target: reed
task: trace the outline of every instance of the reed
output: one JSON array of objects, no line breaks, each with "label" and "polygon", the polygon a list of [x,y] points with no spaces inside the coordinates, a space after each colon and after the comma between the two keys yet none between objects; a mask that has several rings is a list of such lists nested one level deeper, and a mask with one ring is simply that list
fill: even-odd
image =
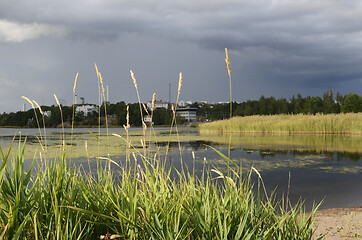
[{"label": "reed", "polygon": [[[204,165],[203,177],[199,178],[184,168],[175,170],[175,175],[171,174],[172,167],[166,167],[165,161],[157,153],[141,152],[135,147],[132,152],[127,151],[133,147],[128,137],[129,122],[127,110],[127,140],[115,133],[113,141],[126,141],[127,149],[125,163],[118,163],[109,157],[97,157],[97,169],[87,172],[80,166],[73,165],[67,155],[63,128],[63,147],[60,153],[52,159],[34,159],[29,169],[25,169],[25,139],[19,138],[17,155],[11,156],[12,144],[5,153],[0,147],[1,164],[0,169],[0,236],[4,239],[313,239],[313,217],[317,207],[307,217],[302,203],[285,208],[285,200],[276,200],[273,194],[267,194],[261,174],[253,167],[246,176],[242,178],[242,170],[232,160],[215,149],[222,159],[229,164],[227,174],[216,168],[206,170]],[[254,171],[258,176],[258,182],[252,183],[251,176]],[[178,99],[182,82],[182,75],[180,73],[178,95]],[[138,95],[138,87],[132,71],[131,73]],[[88,145],[86,141],[85,146],[89,162]],[[92,133],[98,140],[98,146],[101,142],[100,137]],[[174,114],[171,129],[176,119]],[[61,110],[58,98],[54,96]],[[146,141],[142,145],[145,150]],[[111,172],[110,164],[114,165]]]},{"label": "reed", "polygon": [[[256,194],[252,191],[251,171],[245,179],[240,178],[240,169],[234,168],[228,176],[218,169],[207,172],[204,179],[199,179],[187,172],[179,172],[177,178],[173,180],[168,170],[151,156],[147,157],[140,154],[134,154],[134,164],[123,167],[115,165],[119,173],[119,179],[99,164],[95,175],[85,173],[75,166],[69,166],[65,154],[51,162],[42,163],[34,160],[29,170],[25,172],[23,154],[25,146],[20,144],[18,157],[12,159],[1,151],[2,164],[0,170],[1,185],[0,190],[0,231],[8,239],[96,239],[101,236],[112,235],[118,239],[220,239],[311,239],[313,235],[313,216],[305,216],[302,205],[293,206],[289,211],[285,210],[283,201],[279,202],[271,195],[268,199],[263,198],[259,186]],[[262,176],[254,169],[257,174],[262,185]]]},{"label": "reed", "polygon": [[72,154],[73,140],[73,132],[74,126],[75,112],[75,108],[77,103],[76,102],[76,88],[78,80],[79,74],[80,73],[77,73],[74,81],[73,92],[73,99],[72,110],[72,114],[71,131],[71,152]]},{"label": "reed", "polygon": [[310,133],[321,134],[354,134],[358,135],[362,134],[362,113],[348,113],[344,114],[330,114],[322,115],[324,114],[308,115],[301,114],[295,115],[281,115],[259,116],[238,117],[234,117],[230,119],[212,122],[199,125],[199,128],[202,133],[241,133],[252,132],[280,134],[306,134]]}]

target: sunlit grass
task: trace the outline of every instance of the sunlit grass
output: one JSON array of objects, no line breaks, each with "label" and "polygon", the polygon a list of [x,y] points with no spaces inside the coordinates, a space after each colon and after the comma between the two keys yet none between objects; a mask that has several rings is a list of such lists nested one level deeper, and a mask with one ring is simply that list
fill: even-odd
[{"label": "sunlit grass", "polygon": [[[181,170],[167,164],[167,158],[161,157],[160,148],[156,145],[153,151],[148,151],[153,134],[147,134],[147,127],[143,124],[142,135],[132,135],[128,128],[128,121],[123,134],[109,135],[108,130],[105,134],[89,132],[89,136],[71,134],[70,138],[62,131],[61,140],[53,149],[46,147],[50,142],[37,137],[40,148],[35,154],[29,170],[25,169],[26,144],[23,137],[19,138],[17,151],[12,151],[13,143],[4,151],[0,148],[1,165],[0,170],[0,239],[7,239],[313,239],[313,217],[317,207],[307,217],[302,203],[293,206],[285,199],[277,200],[265,187],[261,174],[253,167],[245,174],[240,166],[216,149],[214,149],[228,166],[226,170],[203,168],[202,177],[198,177],[183,164],[181,148],[180,153]],[[97,166],[95,169],[75,165],[73,161],[79,155],[81,150],[86,158],[95,157]],[[168,153],[172,127],[175,127],[178,144],[182,139],[178,134],[175,112],[164,154]],[[123,163],[112,160],[113,150],[124,157]],[[97,69],[97,77],[101,79],[102,93],[104,98],[103,80]],[[131,72],[139,100],[138,87],[133,72]],[[258,182],[251,182],[251,174],[257,174]],[[73,144],[84,145],[84,149],[75,149]],[[179,82],[178,96],[182,86]],[[89,137],[97,140],[89,141]],[[172,169],[176,174],[171,174]]]},{"label": "sunlit grass", "polygon": [[2,163],[0,175],[1,184],[0,191],[0,229],[8,239],[95,239],[107,233],[118,235],[120,239],[203,239],[226,238],[241,239],[247,237],[254,239],[312,239],[312,217],[303,218],[303,209],[301,205],[286,211],[284,203],[275,201],[270,195],[268,200],[259,196],[260,191],[254,194],[250,180],[251,171],[245,178],[241,178],[241,170],[236,165],[228,176],[216,169],[211,172],[205,172],[205,178],[199,179],[188,172],[179,172],[177,178],[172,180],[170,173],[161,160],[150,156],[146,157],[141,154],[130,155],[127,159],[128,165],[121,167],[114,165],[120,174],[118,178],[99,163],[96,172],[87,173],[71,165],[65,154],[51,162],[35,160],[28,173],[23,170],[24,159],[23,155],[25,147],[21,146],[16,157],[12,159],[5,153],[1,153]]},{"label": "sunlit grass", "polygon": [[235,132],[256,132],[265,133],[288,134],[301,134],[305,133],[326,134],[362,134],[362,113],[348,113],[344,114],[329,114],[305,115],[301,114],[295,115],[281,115],[259,116],[238,117],[234,117],[228,120],[224,120],[201,124],[199,126],[200,131],[205,133],[212,132],[226,133]]}]

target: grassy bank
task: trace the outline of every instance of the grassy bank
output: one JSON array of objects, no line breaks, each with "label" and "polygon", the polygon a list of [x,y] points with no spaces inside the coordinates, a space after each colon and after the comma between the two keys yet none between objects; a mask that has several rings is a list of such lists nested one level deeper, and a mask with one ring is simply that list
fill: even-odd
[{"label": "grassy bank", "polygon": [[247,132],[273,133],[280,134],[306,134],[310,133],[317,134],[362,134],[362,113],[348,113],[346,114],[329,114],[305,115],[301,114],[295,115],[282,115],[260,116],[234,117],[229,120],[224,120],[201,124],[200,123],[199,128],[202,133],[211,133]]},{"label": "grassy bank", "polygon": [[[1,162],[0,171],[0,239],[180,239],[312,239],[314,209],[311,215],[305,216],[303,204],[291,206],[287,198],[277,200],[266,190],[261,176],[255,168],[251,168],[247,175],[242,175],[243,170],[228,158],[220,153],[220,158],[224,160],[230,168],[223,172],[215,168],[209,169],[203,168],[202,177],[198,178],[184,166],[180,149],[181,169],[175,169],[176,174],[171,174],[172,167],[158,151],[151,152],[146,140],[146,136],[153,136],[154,132],[151,125],[150,130],[142,121],[141,147],[135,147],[129,134],[129,112],[127,107],[127,121],[124,127],[126,136],[114,135],[115,139],[110,139],[107,125],[106,137],[102,139],[100,134],[89,132],[97,141],[95,158],[90,158],[86,140],[84,150],[87,160],[96,159],[97,165],[95,171],[89,166],[75,166],[71,161],[73,144],[84,144],[73,136],[73,129],[70,138],[62,132],[59,151],[53,156],[48,152],[45,131],[43,137],[40,130],[37,139],[41,148],[33,161],[29,170],[24,169],[25,145],[20,137],[18,151],[14,154],[11,144],[6,151],[0,151]],[[110,158],[110,143],[118,140],[124,147],[124,160],[118,163]],[[103,79],[95,64],[100,88],[103,92],[100,96],[105,101]],[[142,120],[142,107],[134,74],[131,70],[131,76],[137,92]],[[176,115],[174,110],[170,131],[170,136],[173,128],[177,131]],[[176,105],[179,97],[182,81],[182,74],[180,74]],[[251,174],[256,174],[259,180],[255,183],[251,183]],[[54,95],[61,114],[62,109],[57,97]],[[73,90],[74,96],[78,76],[77,74]],[[31,105],[36,102],[24,97]],[[166,150],[167,155],[170,143],[169,138]],[[156,98],[153,94],[152,106]],[[153,116],[153,106],[149,115]],[[108,112],[104,107],[105,117]],[[74,121],[74,107],[72,125]]]},{"label": "grassy bank", "polygon": [[277,202],[271,196],[264,198],[259,197],[264,193],[262,179],[257,184],[259,190],[255,194],[250,181],[250,174],[260,174],[254,169],[242,179],[241,169],[236,166],[227,173],[223,174],[219,170],[203,171],[204,178],[199,179],[187,171],[180,171],[174,180],[157,155],[147,157],[141,154],[126,154],[126,161],[121,165],[107,158],[103,159],[112,166],[104,167],[98,162],[97,170],[89,173],[82,168],[74,167],[64,154],[53,161],[34,160],[33,164],[29,171],[24,172],[24,147],[19,147],[18,154],[12,158],[7,154],[11,151],[1,152],[0,184],[0,236],[6,239],[97,239],[113,235],[113,239],[262,239],[312,239],[312,217],[304,217],[303,206],[291,207],[285,201]]}]

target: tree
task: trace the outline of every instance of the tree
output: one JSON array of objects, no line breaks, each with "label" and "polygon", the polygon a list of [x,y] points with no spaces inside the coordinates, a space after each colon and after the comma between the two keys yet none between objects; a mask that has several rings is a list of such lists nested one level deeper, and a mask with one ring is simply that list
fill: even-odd
[{"label": "tree", "polygon": [[334,113],[338,113],[338,105],[335,103],[333,95],[333,92],[329,87],[325,93],[324,92],[323,99],[323,113],[326,114]]},{"label": "tree", "polygon": [[172,115],[172,113],[170,109],[162,108],[157,108],[154,110],[153,117],[153,121],[154,125],[171,125]]},{"label": "tree", "polygon": [[295,97],[293,96],[291,104],[292,104],[293,110],[292,112],[296,114],[302,113],[303,111],[304,100],[301,95],[302,94],[297,94],[297,99],[293,98]]},{"label": "tree", "polygon": [[307,97],[305,100],[304,109],[304,113],[313,114],[315,114],[319,112],[322,112],[323,108],[323,102],[321,98],[319,97]]},{"label": "tree", "polygon": [[116,108],[115,112],[118,125],[122,126],[127,124],[126,122],[127,110],[127,106],[124,101],[122,101],[117,103],[116,104]]},{"label": "tree", "polygon": [[343,103],[342,108],[343,113],[352,112],[362,112],[362,99],[358,94],[354,93],[350,93],[350,94],[346,96]]}]

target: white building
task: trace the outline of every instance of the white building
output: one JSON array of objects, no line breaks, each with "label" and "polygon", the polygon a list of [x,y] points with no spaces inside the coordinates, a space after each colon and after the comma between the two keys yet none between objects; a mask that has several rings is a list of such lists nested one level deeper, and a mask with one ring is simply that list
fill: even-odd
[{"label": "white building", "polygon": [[177,115],[182,117],[186,119],[187,121],[192,122],[196,121],[196,118],[197,108],[178,108],[177,107],[176,112]]},{"label": "white building", "polygon": [[185,101],[187,102],[183,101],[179,101],[178,104],[179,107],[187,107],[191,105],[192,103],[192,101]]},{"label": "white building", "polygon": [[[169,103],[167,102],[163,102],[162,100],[160,101],[155,101],[154,104],[154,109],[159,108],[164,108],[168,109]],[[147,103],[147,107],[150,111],[152,107],[152,102],[150,101],[148,101]]]},{"label": "white building", "polygon": [[87,116],[93,112],[98,113],[98,107],[94,104],[78,104],[76,107],[75,113],[76,111],[76,113],[83,112],[85,117],[86,116]]}]

